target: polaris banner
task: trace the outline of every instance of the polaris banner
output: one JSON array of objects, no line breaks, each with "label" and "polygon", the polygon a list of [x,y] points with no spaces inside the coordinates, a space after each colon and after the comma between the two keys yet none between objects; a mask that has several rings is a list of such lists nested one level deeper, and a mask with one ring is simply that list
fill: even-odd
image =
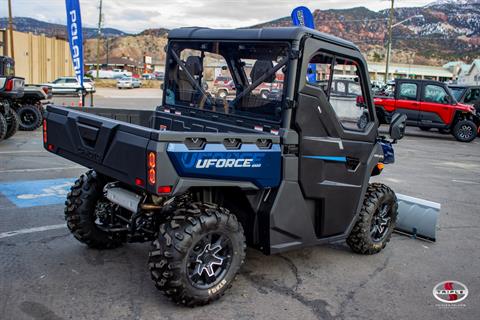
[{"label": "polaris banner", "polygon": [[67,30],[69,41],[72,60],[76,78],[81,87],[83,88],[84,67],[83,54],[83,39],[81,17],[81,13],[79,0],[65,0],[66,5],[67,21]]},{"label": "polaris banner", "polygon": [[[301,6],[294,8],[291,14],[292,21],[295,26],[301,26],[313,29],[315,29],[314,17],[310,10],[304,6]],[[307,74],[308,82],[312,83],[316,83],[316,64],[309,64],[309,73]]]},{"label": "polaris banner", "polygon": [[303,6],[299,6],[293,10],[291,15],[293,23],[296,26],[302,26],[313,29],[315,28],[314,23],[314,18],[310,10],[307,8]]}]

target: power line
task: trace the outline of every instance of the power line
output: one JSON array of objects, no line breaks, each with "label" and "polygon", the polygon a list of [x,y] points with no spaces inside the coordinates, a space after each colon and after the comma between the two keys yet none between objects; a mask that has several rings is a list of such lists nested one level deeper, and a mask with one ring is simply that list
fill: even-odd
[{"label": "power line", "polygon": [[102,20],[102,0],[100,0],[99,5],[99,11],[98,30],[97,40],[96,55],[96,77],[98,81],[99,75],[99,68],[100,68],[99,64],[99,60],[100,40],[101,36]]}]

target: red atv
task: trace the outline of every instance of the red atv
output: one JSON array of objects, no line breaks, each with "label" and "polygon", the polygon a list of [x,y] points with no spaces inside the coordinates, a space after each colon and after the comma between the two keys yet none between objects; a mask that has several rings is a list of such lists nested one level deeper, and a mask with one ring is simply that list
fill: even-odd
[{"label": "red atv", "polygon": [[426,80],[396,79],[395,82],[395,88],[390,96],[376,96],[374,100],[377,116],[381,123],[389,123],[394,113],[399,113],[407,115],[407,125],[418,127],[425,131],[435,128],[444,133],[452,133],[457,140],[463,142],[468,142],[473,141],[479,132],[480,119],[474,107],[457,102],[447,85],[441,82]]}]

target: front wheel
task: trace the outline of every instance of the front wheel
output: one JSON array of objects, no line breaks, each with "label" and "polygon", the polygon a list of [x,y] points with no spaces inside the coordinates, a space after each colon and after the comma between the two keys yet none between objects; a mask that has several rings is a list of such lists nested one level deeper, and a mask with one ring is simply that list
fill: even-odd
[{"label": "front wheel", "polygon": [[225,99],[228,95],[227,91],[225,90],[219,90],[217,94],[217,97],[221,99]]},{"label": "front wheel", "polygon": [[159,235],[149,256],[149,268],[156,287],[175,302],[190,306],[198,306],[207,304],[219,298],[230,286],[244,260],[245,254],[245,239],[242,227],[234,215],[226,209],[213,204],[196,202],[185,205],[185,207],[177,209],[169,222],[161,225]]},{"label": "front wheel", "polygon": [[473,141],[476,137],[478,128],[474,122],[469,120],[461,120],[456,123],[454,127],[452,132],[454,137],[459,141],[462,142],[469,142]]},{"label": "front wheel", "polygon": [[373,183],[368,187],[360,214],[356,223],[347,239],[347,243],[354,252],[364,254],[374,254],[380,252],[390,240],[396,222],[398,205],[395,193],[387,186],[379,183]]}]

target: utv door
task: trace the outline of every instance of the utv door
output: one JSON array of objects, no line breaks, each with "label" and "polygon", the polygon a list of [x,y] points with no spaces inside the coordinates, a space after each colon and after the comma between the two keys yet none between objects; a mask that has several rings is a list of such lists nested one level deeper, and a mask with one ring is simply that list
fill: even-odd
[{"label": "utv door", "polygon": [[[354,219],[361,206],[371,173],[379,158],[383,155],[376,144],[377,130],[377,121],[374,115],[368,75],[365,62],[359,52],[353,48],[338,47],[332,44],[310,38],[306,40],[298,85],[298,105],[295,112],[295,126],[300,135],[299,150],[299,181],[304,197],[315,201],[315,229],[317,238],[325,238],[349,233]],[[349,81],[349,86],[357,86],[361,94],[354,96],[346,96],[330,95],[333,78]],[[316,74],[316,82],[307,79],[312,69]],[[309,64],[316,64],[316,69],[309,68]]]},{"label": "utv door", "polygon": [[407,123],[411,125],[417,125],[420,120],[420,93],[421,89],[418,84],[414,81],[406,81],[402,80],[398,85],[396,89],[396,112],[407,116]]},{"label": "utv door", "polygon": [[423,87],[421,103],[421,115],[420,124],[426,126],[434,126],[441,127],[452,123],[455,112],[455,106],[451,105],[451,101],[453,101],[446,89],[444,87],[431,83],[433,84],[427,84]]}]

